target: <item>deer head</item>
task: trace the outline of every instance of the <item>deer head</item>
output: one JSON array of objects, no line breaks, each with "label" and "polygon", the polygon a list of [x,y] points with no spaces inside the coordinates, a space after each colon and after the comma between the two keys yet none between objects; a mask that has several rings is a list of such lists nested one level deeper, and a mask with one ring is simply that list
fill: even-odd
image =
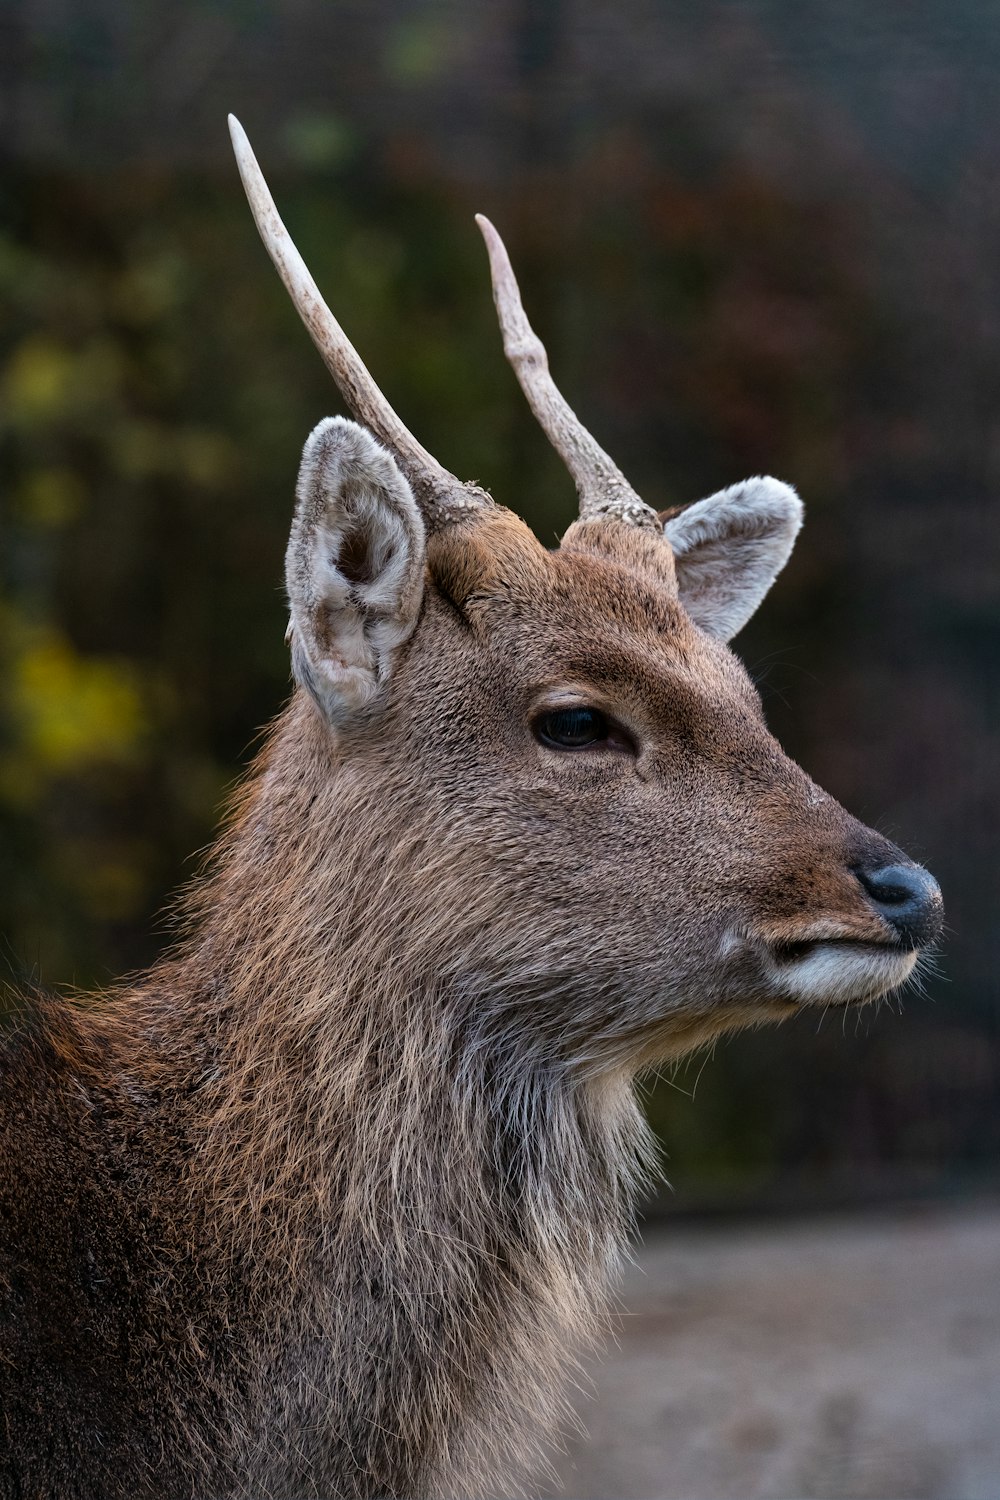
[{"label": "deer head", "polygon": [[433,962],[454,991],[474,995],[479,1023],[516,1013],[532,1046],[575,1067],[634,1071],[731,1027],[812,1007],[874,1000],[902,983],[942,928],[941,893],[929,873],[845,811],[784,754],[766,728],[757,692],[727,643],[752,615],[789,557],[803,514],[793,489],[771,478],[753,478],[664,516],[646,506],[561,397],[524,312],[505,249],[492,225],[481,218],[506,352],[533,410],[576,481],[581,511],[555,552],[546,551],[517,516],[445,471],[401,424],[328,309],[284,229],[240,125],[230,122],[240,170],[263,241],[358,424],[340,417],[321,422],[306,443],[286,564],[293,671],[309,713],[302,722],[331,783],[348,780],[369,821],[396,798],[447,846],[450,884],[409,892],[406,943],[432,931]]}]

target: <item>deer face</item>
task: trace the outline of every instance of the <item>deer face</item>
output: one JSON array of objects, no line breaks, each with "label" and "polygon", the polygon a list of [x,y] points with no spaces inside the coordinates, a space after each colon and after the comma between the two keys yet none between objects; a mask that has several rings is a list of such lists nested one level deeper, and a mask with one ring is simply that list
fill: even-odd
[{"label": "deer face", "polygon": [[[433,680],[435,712],[427,731],[434,765],[459,765],[476,793],[468,823],[469,849],[504,896],[501,919],[533,928],[532,977],[540,990],[563,995],[558,1022],[563,1040],[575,1047],[651,1059],[735,1024],[808,1006],[871,1000],[903,982],[941,925],[940,893],[929,875],[847,813],[784,754],[765,726],[759,697],[739,661],[685,607],[686,570],[676,568],[670,545],[610,522],[575,527],[558,552],[547,555],[513,519],[495,514],[468,534],[456,528],[431,546],[431,569],[437,596],[411,667],[423,689]],[[716,582],[730,606],[741,570],[739,533],[730,540],[732,571]],[[707,585],[694,607],[709,618]]]},{"label": "deer face", "polygon": [[[790,550],[801,512],[795,495],[772,481],[754,481],[668,519],[660,535],[612,519],[577,522],[552,554],[508,511],[487,508],[425,540],[419,514],[393,461],[360,429],[340,420],[322,423],[307,447],[288,568],[297,670],[345,755],[363,766],[374,751],[376,780],[395,755],[406,765],[397,794],[447,833],[455,874],[447,889],[428,889],[425,899],[451,903],[446,960],[471,993],[529,1007],[539,1033],[569,1056],[632,1066],[661,1059],[731,1026],[793,1013],[796,1008],[871,1000],[901,984],[941,927],[940,893],[930,876],[879,835],[857,822],[790,760],[767,730],[758,694],[722,638],[751,612]],[[688,529],[673,547],[669,534],[686,516]]]},{"label": "deer face", "polygon": [[437,965],[494,1017],[512,1004],[565,1056],[633,1067],[668,1056],[723,1029],[803,1007],[869,1001],[901,984],[942,927],[941,893],[929,873],[847,813],[783,753],[765,726],[758,695],[726,643],[753,613],[787,559],[802,519],[799,498],[775,479],[755,479],[658,518],[577,420],[551,381],[544,350],[528,324],[504,249],[483,220],[506,351],[536,414],[578,482],[581,515],[555,553],[547,553],[519,520],[443,470],[402,426],[348,343],[288,240],[240,128],[233,128],[237,154],[262,236],[343,393],[386,445],[343,418],[322,422],[306,445],[287,563],[294,670],[344,757],[393,781],[392,793],[448,842],[451,865],[444,885],[414,898],[436,905]]}]

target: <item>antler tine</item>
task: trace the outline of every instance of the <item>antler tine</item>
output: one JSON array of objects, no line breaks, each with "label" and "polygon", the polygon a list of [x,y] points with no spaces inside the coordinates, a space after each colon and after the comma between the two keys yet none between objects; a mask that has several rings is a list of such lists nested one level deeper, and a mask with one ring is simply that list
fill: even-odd
[{"label": "antler tine", "polygon": [[661,531],[655,512],[638,496],[615,463],[583,425],[553,382],[544,345],[534,332],[524,311],[518,286],[504,243],[492,223],[482,215],[475,215],[489,255],[495,305],[503,337],[504,352],[539,423],[571,473],[578,490],[581,519],[609,518]]},{"label": "antler tine", "polygon": [[449,523],[460,512],[492,503],[489,496],[475,485],[464,484],[448,471],[410,433],[373,380],[363,362],[325,302],[280,217],[245,132],[232,113],[228,118],[232,143],[244,188],[261,238],[295,306],[352,414],[369,428],[393,453],[411,484],[426,521],[433,528]]}]

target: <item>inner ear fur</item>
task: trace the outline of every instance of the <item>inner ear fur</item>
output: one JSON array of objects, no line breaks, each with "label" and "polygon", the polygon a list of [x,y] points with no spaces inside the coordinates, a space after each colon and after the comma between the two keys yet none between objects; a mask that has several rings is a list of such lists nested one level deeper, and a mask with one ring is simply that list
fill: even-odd
[{"label": "inner ear fur", "polygon": [[322,420],[306,441],[297,486],[297,500],[286,557],[286,583],[289,602],[293,673],[333,724],[342,723],[353,713],[371,703],[392,670],[394,655],[413,632],[422,599],[425,547],[424,526],[409,485],[392,458],[365,429],[340,417]]}]

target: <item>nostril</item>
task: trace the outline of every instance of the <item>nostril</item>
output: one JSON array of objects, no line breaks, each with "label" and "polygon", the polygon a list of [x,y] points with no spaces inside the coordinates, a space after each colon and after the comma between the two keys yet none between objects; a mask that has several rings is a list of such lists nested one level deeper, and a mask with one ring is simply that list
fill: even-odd
[{"label": "nostril", "polygon": [[939,936],[943,923],[943,906],[940,888],[929,872],[919,865],[898,863],[871,869],[856,867],[854,873],[882,917],[892,926],[903,941],[913,947],[924,946]]}]

